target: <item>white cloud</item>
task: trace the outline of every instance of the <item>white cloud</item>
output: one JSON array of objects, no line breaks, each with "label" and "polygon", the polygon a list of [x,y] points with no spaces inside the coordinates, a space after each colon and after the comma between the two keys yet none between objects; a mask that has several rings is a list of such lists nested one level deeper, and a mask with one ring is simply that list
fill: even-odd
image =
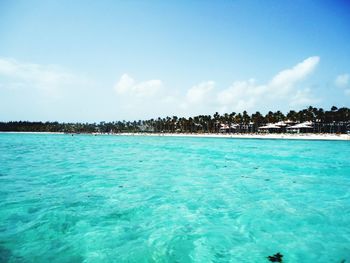
[{"label": "white cloud", "polygon": [[162,81],[158,80],[150,80],[141,82],[137,82],[127,74],[123,74],[115,86],[116,91],[120,100],[119,102],[124,109],[144,115],[148,111],[148,116],[173,115],[188,116],[198,114],[211,114],[216,111],[223,113],[235,111],[240,112],[244,110],[252,111],[254,110],[275,109],[286,110],[290,107],[300,107],[310,105],[319,101],[313,93],[311,88],[308,87],[300,88],[299,83],[306,79],[315,69],[319,63],[320,57],[311,57],[306,59],[289,69],[282,70],[274,76],[266,84],[258,84],[255,79],[237,81],[228,87],[223,89],[219,89],[214,81],[207,81],[199,83],[191,87],[182,94],[176,94],[170,89],[163,86]]},{"label": "white cloud", "polygon": [[282,94],[288,93],[293,87],[296,83],[302,80],[306,77],[311,73],[312,73],[315,68],[318,64],[320,60],[320,58],[316,56],[310,57],[299,63],[297,65],[290,69],[283,70],[273,77],[268,85],[271,92],[272,91]]},{"label": "white cloud", "polygon": [[137,82],[131,77],[127,74],[123,74],[117,83],[116,82],[115,88],[116,92],[121,95],[129,95],[139,97],[147,97],[156,95],[162,88],[163,85],[161,80],[150,80],[141,82]]},{"label": "white cloud", "polygon": [[[111,100],[109,105],[103,99],[99,108],[107,107],[112,112],[123,112],[124,116],[130,118],[145,118],[176,114],[187,116],[197,114],[211,114],[216,111],[225,112],[249,110],[263,110],[268,108],[285,110],[292,106],[305,106],[319,101],[313,94],[312,89],[306,86],[302,88],[300,83],[308,77],[315,69],[319,63],[320,58],[316,56],[307,58],[289,69],[282,70],[265,83],[259,83],[254,79],[233,82],[229,87],[219,87],[217,83],[211,80],[198,83],[182,92],[174,87],[166,87],[160,79],[137,81],[128,74],[123,74],[114,86],[114,91],[117,95],[117,104],[114,98],[108,97],[113,91],[112,89],[101,95],[102,85],[98,86],[89,78],[72,73],[56,65],[45,65],[21,62],[17,60],[6,58],[0,58],[0,90],[9,89],[17,90],[17,94],[24,94],[25,89],[29,95],[36,91],[35,96],[39,94],[47,94],[56,99],[57,95],[63,99],[64,107],[68,105],[74,110],[83,92],[90,92],[89,103],[79,102],[79,105],[89,108],[96,103],[96,96]],[[345,94],[350,95],[350,79],[349,74],[338,75],[335,81],[336,85],[344,89]],[[51,100],[46,100],[47,96],[43,96],[48,105],[47,109],[52,109]],[[59,107],[57,111],[61,110],[62,106]],[[15,94],[12,90],[9,94]]]},{"label": "white cloud", "polygon": [[314,97],[311,93],[311,89],[307,88],[303,90],[297,90],[295,94],[291,97],[291,100],[289,104],[291,106],[302,106],[311,105],[315,103],[319,102],[319,99],[315,98]]},{"label": "white cloud", "polygon": [[338,87],[342,88],[346,88],[349,84],[350,79],[350,75],[348,74],[340,74],[342,75],[338,75],[335,80],[335,85]]},{"label": "white cloud", "polygon": [[215,82],[213,81],[208,81],[200,83],[199,84],[192,87],[187,91],[186,96],[186,100],[188,103],[193,104],[203,103],[209,100],[211,96],[210,96],[215,87]]},{"label": "white cloud", "polygon": [[0,81],[2,82],[2,86],[15,89],[22,88],[33,88],[38,89],[44,91],[48,93],[56,93],[59,89],[64,87],[71,86],[78,83],[85,82],[83,78],[68,72],[57,66],[51,65],[43,65],[30,63],[26,63],[20,62],[16,60],[7,58],[0,58]]},{"label": "white cloud", "polygon": [[239,81],[235,82],[228,88],[218,92],[218,102],[221,106],[222,112],[225,112],[233,110],[238,111],[262,108],[267,104],[276,105],[304,106],[316,101],[308,88],[304,89],[296,89],[296,84],[304,79],[314,71],[320,60],[320,57],[310,57],[290,69],[283,70],[278,73],[266,84],[258,85],[254,79],[251,79],[247,81]]},{"label": "white cloud", "polygon": [[215,99],[216,93],[216,83],[213,81],[205,81],[195,85],[188,89],[185,95],[177,95],[177,99],[179,108],[179,114],[187,116],[194,115],[209,114],[216,110],[216,103]]},{"label": "white cloud", "polygon": [[119,79],[114,86],[114,90],[117,96],[117,102],[118,112],[121,112],[131,119],[140,119],[174,114],[177,105],[179,105],[178,97],[172,95],[169,90],[165,89],[161,80],[155,79],[143,81],[137,81],[125,72]]},{"label": "white cloud", "polygon": [[238,111],[247,110],[251,109],[256,103],[256,102],[263,93],[266,92],[266,86],[261,85],[257,85],[254,79],[251,79],[247,81],[236,81],[228,88],[218,92],[217,97],[218,102],[220,106],[220,111],[223,112],[234,110]]},{"label": "white cloud", "polygon": [[127,93],[134,84],[135,83],[134,79],[133,79],[126,74],[123,74],[117,83],[116,82],[115,89],[119,94],[123,94]]}]

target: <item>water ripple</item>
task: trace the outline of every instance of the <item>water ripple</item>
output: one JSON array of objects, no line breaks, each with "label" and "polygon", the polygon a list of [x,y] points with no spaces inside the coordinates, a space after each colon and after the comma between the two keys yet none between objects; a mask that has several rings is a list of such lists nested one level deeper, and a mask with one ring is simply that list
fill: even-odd
[{"label": "water ripple", "polygon": [[0,262],[237,262],[268,262],[266,256],[281,252],[286,262],[338,262],[349,260],[350,242],[350,161],[350,148],[348,142],[235,140],[227,139],[142,137],[40,135],[0,134]]}]

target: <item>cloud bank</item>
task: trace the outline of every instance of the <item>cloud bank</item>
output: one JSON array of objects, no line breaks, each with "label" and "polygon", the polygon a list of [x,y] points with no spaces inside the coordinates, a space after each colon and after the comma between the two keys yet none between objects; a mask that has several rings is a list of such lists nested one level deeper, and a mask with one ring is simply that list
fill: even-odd
[{"label": "cloud bank", "polygon": [[[307,81],[321,61],[317,55],[306,59],[289,68],[281,70],[264,83],[260,83],[254,78],[232,82],[229,86],[223,87],[213,80],[208,80],[197,83],[185,89],[179,89],[159,79],[138,80],[126,72],[117,79],[112,89],[110,84],[97,83],[91,78],[86,78],[54,65],[44,65],[20,62],[14,59],[0,58],[0,95],[3,94],[17,102],[21,100],[20,107],[10,103],[3,109],[16,109],[19,117],[24,115],[20,111],[33,107],[33,103],[37,103],[37,111],[41,112],[46,108],[48,118],[53,115],[58,116],[63,108],[67,109],[70,115],[75,114],[77,121],[84,114],[86,120],[92,117],[96,120],[100,120],[106,116],[110,119],[135,119],[154,118],[167,115],[190,116],[204,114],[212,114],[217,111],[223,113],[249,111],[250,113],[254,111],[279,110],[285,111],[294,108],[299,108],[314,104],[320,101],[312,87],[307,85]],[[341,74],[335,78],[334,85],[339,87],[338,91],[350,96],[350,79],[349,74]],[[29,95],[33,98],[30,102],[25,98]],[[56,105],[51,104],[54,100]]]},{"label": "cloud bank", "polygon": [[83,84],[87,82],[83,77],[72,74],[55,65],[44,65],[20,62],[14,59],[6,58],[0,58],[0,78],[1,86],[10,89],[16,89],[20,88],[41,90],[47,94],[55,95],[59,94],[59,90],[64,88],[71,87],[78,84]]},{"label": "cloud bank", "polygon": [[163,85],[161,80],[150,80],[141,82],[137,82],[131,77],[127,74],[123,74],[118,82],[116,83],[115,88],[116,92],[121,95],[127,95],[139,97],[151,97],[158,93],[162,88]]},{"label": "cloud bank", "polygon": [[195,114],[211,114],[216,111],[222,113],[235,111],[238,112],[245,110],[256,110],[268,107],[271,108],[275,105],[285,107],[298,107],[306,106],[320,101],[315,96],[309,87],[302,88],[297,85],[310,76],[320,62],[320,57],[314,56],[305,59],[291,68],[282,70],[275,75],[266,83],[258,84],[255,79],[251,79],[233,82],[228,88],[218,88],[216,82],[212,80],[206,81],[196,84],[191,87],[183,94],[173,94],[171,89],[166,89],[161,80],[150,80],[137,82],[127,74],[122,75],[116,84],[115,89],[119,98],[127,97],[129,106],[135,101],[137,101],[134,108],[128,108],[136,111],[141,112],[148,107],[152,107],[154,111],[161,115],[165,115],[163,102],[167,101],[165,113],[171,109],[170,114],[175,114],[187,116]]}]

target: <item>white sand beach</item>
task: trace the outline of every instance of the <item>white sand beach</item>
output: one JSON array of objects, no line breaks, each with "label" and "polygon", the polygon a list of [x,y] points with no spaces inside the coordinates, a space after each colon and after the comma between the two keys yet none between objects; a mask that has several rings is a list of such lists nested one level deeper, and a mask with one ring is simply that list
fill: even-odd
[{"label": "white sand beach", "polygon": [[[261,133],[234,134],[202,133],[108,133],[81,133],[81,135],[100,135],[123,136],[142,136],[165,137],[177,137],[212,138],[216,138],[251,139],[275,139],[298,140],[346,140],[350,141],[350,134],[324,134],[302,133],[298,134],[286,133],[279,133],[281,134],[274,133],[270,133],[265,134]],[[60,134],[62,135],[66,133],[60,132],[21,132],[11,131],[9,132],[0,132],[0,133],[7,134],[15,133],[24,134]],[[79,135],[78,133],[74,135]]]},{"label": "white sand beach", "polygon": [[251,134],[199,134],[191,133],[193,134],[183,133],[121,133],[114,135],[123,136],[155,136],[160,137],[158,136],[173,137],[196,137],[219,138],[226,138],[249,139],[276,139],[299,140],[350,140],[350,135],[346,134],[315,134],[311,133],[297,134],[284,133],[282,134]]}]

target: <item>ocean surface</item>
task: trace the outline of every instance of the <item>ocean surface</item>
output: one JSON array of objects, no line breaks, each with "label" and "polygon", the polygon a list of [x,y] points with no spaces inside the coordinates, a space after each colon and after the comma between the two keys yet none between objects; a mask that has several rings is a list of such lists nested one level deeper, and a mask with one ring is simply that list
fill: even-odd
[{"label": "ocean surface", "polygon": [[279,253],[283,255],[283,262],[341,263],[350,261],[350,141],[313,141],[162,137],[25,134],[0,134],[0,262],[189,262],[269,262],[267,257]]}]

